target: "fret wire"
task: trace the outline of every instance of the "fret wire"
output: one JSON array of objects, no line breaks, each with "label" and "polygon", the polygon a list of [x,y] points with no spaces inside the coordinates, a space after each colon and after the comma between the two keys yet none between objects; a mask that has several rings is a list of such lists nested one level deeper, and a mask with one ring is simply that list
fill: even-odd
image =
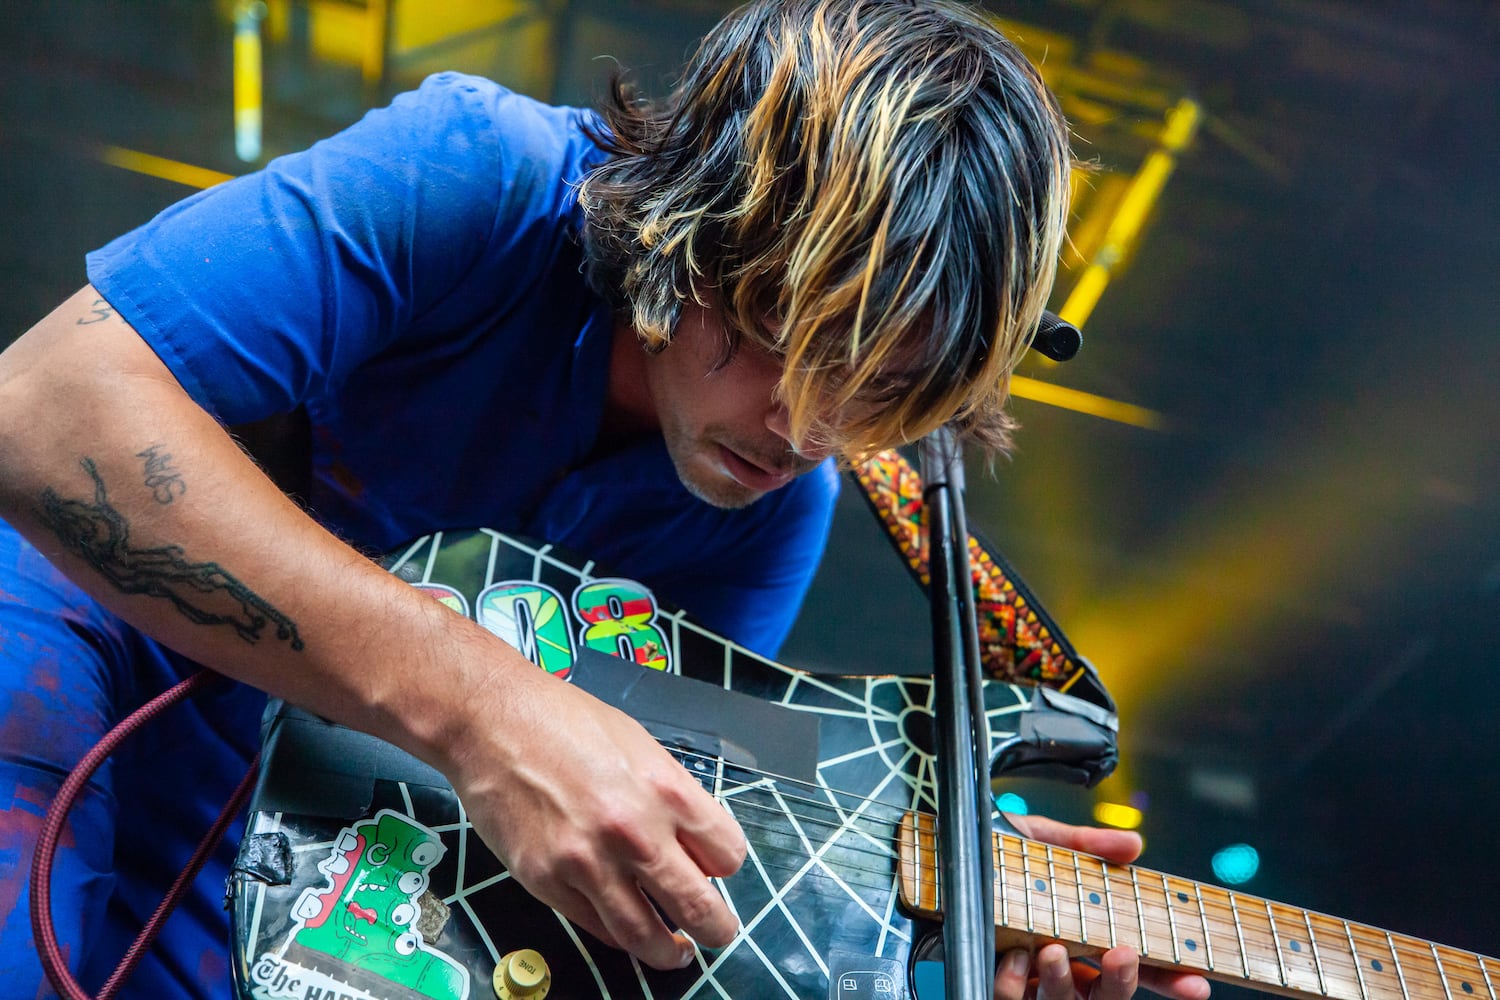
[{"label": "fret wire", "polygon": [[[910,838],[911,842],[910,846],[912,862],[908,867],[909,871],[907,876],[910,880],[911,895],[917,906],[921,905],[921,875],[922,867],[917,861],[918,855],[915,845],[915,833],[916,823],[913,819],[909,826],[912,832]],[[902,830],[903,837],[907,836],[905,825]]]},{"label": "fret wire", "polygon": [[1057,885],[1054,855],[1051,845],[1043,845],[1047,862],[1049,891],[1053,921],[1053,935],[1056,939],[1061,937],[1059,905],[1056,886]]},{"label": "fret wire", "polygon": [[1072,856],[1075,878],[1075,887],[1080,921],[1082,944],[1088,945],[1087,917],[1083,895],[1083,884],[1081,868],[1077,852],[1070,852]]},{"label": "fret wire", "polygon": [[1172,945],[1173,964],[1181,964],[1181,959],[1174,910],[1172,903],[1170,886],[1166,875],[1162,873],[1161,878],[1164,900],[1167,910],[1168,922]]},{"label": "fret wire", "polygon": [[1130,871],[1132,886],[1135,898],[1136,911],[1140,928],[1141,944],[1140,957],[1144,958],[1149,956],[1149,946],[1142,899],[1136,869],[1132,867]]},{"label": "fret wire", "polygon": [[1007,852],[1004,838],[1002,838],[999,856],[1000,887],[1001,925],[1008,929],[1010,925],[1008,914],[1008,894],[1006,890],[1006,867],[1005,856]]},{"label": "fret wire", "polygon": [[[932,909],[937,910],[940,902],[939,895],[942,891],[941,880],[938,879],[938,870],[934,868],[929,873],[926,891],[922,892],[922,897],[932,899]],[[919,843],[928,844],[922,851],[923,858],[932,858],[929,852],[937,849],[933,844],[933,832],[930,828],[930,823],[924,823],[922,831],[918,835]]]},{"label": "fret wire", "polygon": [[1265,901],[1265,907],[1271,931],[1273,947],[1275,952],[1282,986],[1287,986],[1289,982],[1286,968],[1280,945],[1279,934],[1277,929],[1273,912],[1269,901]]},{"label": "fret wire", "polygon": [[[936,911],[940,910],[943,904],[942,895],[943,889],[938,871],[934,867],[932,882],[932,908]],[[930,821],[927,825],[926,836],[929,845],[928,856],[937,858],[937,839],[935,823]]]},{"label": "fret wire", "polygon": [[[999,887],[1003,910],[1004,885],[1003,876],[1004,872],[1003,863],[1003,836],[992,832],[991,845],[992,850],[991,865],[991,870]],[[995,885],[991,886],[992,915],[994,910],[994,903]],[[1003,926],[1003,918],[997,914],[997,926]]]},{"label": "fret wire", "polygon": [[1207,971],[1214,972],[1214,965],[1210,931],[1202,896],[1201,885],[1194,882],[1195,895],[1204,937],[1205,954],[1207,965]]},{"label": "fret wire", "polygon": [[1028,934],[1034,933],[1034,927],[1031,894],[1031,877],[1029,859],[1029,852],[1023,842],[1021,850],[1022,862],[1023,889],[1026,912],[1026,927]]},{"label": "fret wire", "polygon": [[1246,950],[1242,925],[1239,917],[1236,896],[1232,891],[1227,893],[1230,904],[1231,912],[1235,928],[1245,979],[1252,979],[1248,960],[1248,954]]},{"label": "fret wire", "polygon": [[1441,982],[1446,1000],[1453,1000],[1451,992],[1446,979],[1446,974],[1435,944],[1429,942],[1428,946],[1434,959],[1437,968],[1440,981]]},{"label": "fret wire", "polygon": [[1497,1000],[1495,988],[1491,979],[1486,965],[1484,955],[1477,956],[1480,970],[1485,981],[1487,989],[1490,995],[1490,1000]]},{"label": "fret wire", "polygon": [[1355,939],[1348,921],[1342,921],[1348,942],[1362,1000],[1367,1000],[1368,994],[1361,967],[1361,961],[1358,955]]},{"label": "fret wire", "polygon": [[1100,868],[1105,890],[1106,909],[1108,920],[1109,940],[1111,949],[1118,945],[1113,901],[1113,896],[1107,863],[1101,862]]},{"label": "fret wire", "polygon": [[913,896],[918,906],[922,906],[925,889],[923,883],[923,872],[925,868],[921,861],[919,830],[919,816],[913,814],[909,827],[909,839],[912,862],[909,875],[912,884]]},{"label": "fret wire", "polygon": [[1391,951],[1393,962],[1398,978],[1401,991],[1404,997],[1411,997],[1406,982],[1402,965],[1393,938],[1389,932],[1384,932],[1385,938]]},{"label": "fret wire", "polygon": [[1315,970],[1317,974],[1320,992],[1328,996],[1328,990],[1311,919],[1310,912],[1303,910],[1304,922],[1309,935],[1309,943]]}]

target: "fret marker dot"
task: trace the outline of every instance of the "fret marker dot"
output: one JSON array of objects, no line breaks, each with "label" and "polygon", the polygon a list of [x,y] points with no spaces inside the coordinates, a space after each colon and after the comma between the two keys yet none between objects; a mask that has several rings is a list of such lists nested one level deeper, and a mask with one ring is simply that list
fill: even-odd
[{"label": "fret marker dot", "polygon": [[1091,892],[1089,895],[1089,901],[1094,904],[1098,904],[1102,901],[1100,895],[1096,892]]},{"label": "fret marker dot", "polygon": [[1196,941],[1188,938],[1185,942],[1186,947],[1190,951],[1196,951],[1198,947]]},{"label": "fret marker dot", "polygon": [[1046,883],[1041,879],[1036,879],[1034,882],[1034,887],[1039,891],[1045,891],[1046,887]]},{"label": "fret marker dot", "polygon": [[1371,964],[1372,969],[1378,972],[1383,970],[1383,964],[1377,959],[1372,959],[1370,964]]},{"label": "fret marker dot", "polygon": [[1189,898],[1186,893],[1182,892],[1178,892],[1177,897],[1179,901],[1184,903],[1188,902]]},{"label": "fret marker dot", "polygon": [[1301,952],[1301,945],[1299,941],[1293,940],[1290,943],[1291,950],[1294,952]]},{"label": "fret marker dot", "polygon": [[1473,994],[1474,990],[1471,984],[1467,982],[1461,983],[1461,987],[1465,993],[1469,993]]}]

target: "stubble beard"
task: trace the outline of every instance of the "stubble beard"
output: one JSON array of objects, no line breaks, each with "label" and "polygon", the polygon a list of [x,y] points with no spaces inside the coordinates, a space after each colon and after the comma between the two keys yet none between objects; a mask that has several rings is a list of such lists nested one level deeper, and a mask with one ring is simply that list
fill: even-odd
[{"label": "stubble beard", "polygon": [[[664,435],[669,455],[679,480],[687,491],[696,498],[717,508],[728,510],[745,508],[766,495],[766,491],[757,490],[745,485],[728,473],[719,460],[719,449],[721,445],[743,456],[752,456],[752,461],[761,462],[762,450],[724,440],[711,429],[702,436],[690,437],[668,433]],[[795,458],[790,468],[793,480],[817,464],[804,459]]]},{"label": "stubble beard", "polygon": [[745,486],[721,470],[716,460],[716,448],[709,442],[697,442],[683,454],[684,449],[675,446],[668,440],[668,451],[679,481],[692,496],[718,509],[733,510],[747,507],[764,495]]}]

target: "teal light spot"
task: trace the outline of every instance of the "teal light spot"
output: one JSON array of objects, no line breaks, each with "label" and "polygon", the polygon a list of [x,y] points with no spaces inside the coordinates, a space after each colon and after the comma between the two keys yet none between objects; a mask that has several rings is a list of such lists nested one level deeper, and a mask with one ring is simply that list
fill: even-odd
[{"label": "teal light spot", "polygon": [[1025,799],[1013,793],[1007,792],[995,797],[995,805],[1000,811],[1018,815],[1028,815],[1029,807]]},{"label": "teal light spot", "polygon": [[1185,944],[1189,951],[1196,951],[1197,947],[1197,942],[1191,939],[1186,939]]},{"label": "teal light spot", "polygon": [[1377,959],[1372,959],[1370,963],[1373,970],[1378,972],[1383,970],[1383,964]]},{"label": "teal light spot", "polygon": [[1089,896],[1089,901],[1094,904],[1098,904],[1102,901],[1100,895],[1096,892],[1091,892]]},{"label": "teal light spot", "polygon": [[1301,952],[1301,947],[1300,942],[1294,940],[1290,942],[1291,951],[1295,952]]},{"label": "teal light spot", "polygon": [[1040,879],[1036,879],[1034,882],[1034,886],[1037,891],[1046,891],[1046,884],[1044,880]]},{"label": "teal light spot", "polygon": [[1248,881],[1255,876],[1259,867],[1259,853],[1249,844],[1239,843],[1222,848],[1212,856],[1211,863],[1215,876],[1227,884],[1241,884]]}]

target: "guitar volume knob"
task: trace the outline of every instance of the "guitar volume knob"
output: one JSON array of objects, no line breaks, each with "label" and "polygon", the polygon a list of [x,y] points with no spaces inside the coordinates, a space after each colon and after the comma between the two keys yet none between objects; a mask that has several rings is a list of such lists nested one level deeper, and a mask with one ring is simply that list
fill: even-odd
[{"label": "guitar volume knob", "polygon": [[534,949],[521,949],[507,953],[496,968],[492,978],[492,986],[498,1000],[544,1000],[550,990],[551,980],[549,967],[541,954]]}]

